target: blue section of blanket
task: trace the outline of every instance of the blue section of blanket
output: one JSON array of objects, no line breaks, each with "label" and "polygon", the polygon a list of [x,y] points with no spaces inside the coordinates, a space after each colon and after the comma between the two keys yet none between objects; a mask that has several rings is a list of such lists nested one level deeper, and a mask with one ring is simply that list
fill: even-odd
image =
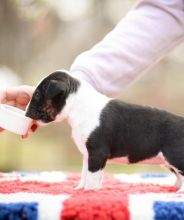
[{"label": "blue section of blanket", "polygon": [[153,206],[155,217],[154,215],[154,220],[184,220],[184,202],[170,201],[169,202],[163,201],[156,201]]},{"label": "blue section of blanket", "polygon": [[20,203],[0,203],[0,220],[23,220],[21,219],[30,220],[37,220],[38,218],[38,204],[36,203],[30,203],[22,202]]},{"label": "blue section of blanket", "polygon": [[170,176],[168,175],[170,174],[162,173],[146,173],[144,174],[140,174],[141,178],[145,179],[150,178],[162,178]]}]

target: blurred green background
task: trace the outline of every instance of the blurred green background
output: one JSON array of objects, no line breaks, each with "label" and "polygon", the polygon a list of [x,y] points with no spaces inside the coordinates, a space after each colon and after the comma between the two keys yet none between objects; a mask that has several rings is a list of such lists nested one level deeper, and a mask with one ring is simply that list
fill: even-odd
[{"label": "blurred green background", "polygon": [[[76,56],[82,52],[88,49],[104,37],[128,11],[136,1],[134,0],[37,0],[0,0],[0,88],[4,86],[12,86],[22,84],[36,85],[40,79],[57,69],[69,68]],[[40,128],[35,134],[31,135],[28,139],[24,140],[19,136],[12,134],[7,131],[0,134],[0,171],[25,170],[29,171],[52,170],[60,170],[79,171],[81,164],[81,156],[74,144],[71,138],[71,131],[66,122],[58,124],[52,124],[46,127]],[[181,45],[145,74],[131,86],[120,94],[119,98],[126,101],[141,104],[154,106],[168,110],[184,116],[184,45]],[[165,171],[164,169],[160,169],[156,166],[137,166],[115,165],[108,165],[107,170],[114,172],[132,172],[139,171],[143,172],[154,171]]]}]

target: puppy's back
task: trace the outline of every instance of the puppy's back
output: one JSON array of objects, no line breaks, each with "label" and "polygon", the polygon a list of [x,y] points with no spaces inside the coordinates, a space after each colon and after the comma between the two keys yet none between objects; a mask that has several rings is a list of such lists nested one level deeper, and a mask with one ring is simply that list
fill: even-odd
[{"label": "puppy's back", "polygon": [[[178,130],[183,129],[183,136],[184,134],[184,120],[183,118],[165,111],[154,108],[143,106],[125,103],[117,100],[111,100],[102,111],[100,119],[100,126],[94,132],[91,136],[91,140],[102,140],[107,143],[103,144],[109,147],[110,154],[110,158],[122,156],[128,156],[130,162],[137,162],[144,159],[152,157],[158,154],[161,150],[167,143],[169,138],[170,133],[174,132],[178,132]],[[93,136],[97,136],[94,138]]]}]

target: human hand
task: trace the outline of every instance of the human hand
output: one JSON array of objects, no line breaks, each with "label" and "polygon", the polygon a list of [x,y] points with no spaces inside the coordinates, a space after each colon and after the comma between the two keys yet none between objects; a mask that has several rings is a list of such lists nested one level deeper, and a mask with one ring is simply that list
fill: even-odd
[{"label": "human hand", "polygon": [[36,88],[32,86],[22,85],[20,86],[14,87],[6,89],[0,89],[0,103],[2,103],[14,106],[23,110],[25,110],[26,107],[30,100],[35,89]]},{"label": "human hand", "polygon": [[[35,89],[36,88],[32,86],[22,85],[21,86],[9,88],[7,89],[0,89],[0,103],[6,104],[14,106],[23,110],[25,110],[26,107],[30,100]],[[38,127],[36,123],[34,122],[33,122],[30,128],[27,133],[21,137],[24,138],[28,137],[29,134],[35,131],[36,131],[37,127]],[[2,131],[5,129],[1,128],[0,127],[0,131]]]}]

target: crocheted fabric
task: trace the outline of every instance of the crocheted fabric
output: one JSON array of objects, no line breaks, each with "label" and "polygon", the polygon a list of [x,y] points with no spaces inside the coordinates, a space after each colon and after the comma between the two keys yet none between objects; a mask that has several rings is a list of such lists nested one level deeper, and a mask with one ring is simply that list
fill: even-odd
[{"label": "crocheted fabric", "polygon": [[40,173],[4,173],[0,174],[0,220],[18,220],[22,219],[31,220],[60,220],[58,219],[69,220],[75,219],[82,220],[91,220],[95,219],[104,220],[108,219],[119,220],[184,220],[184,194],[180,193],[176,193],[176,187],[174,186],[175,176],[171,174],[137,174],[131,175],[119,174],[115,175],[105,174],[103,188],[98,191],[93,191],[73,190],[78,183],[79,179],[79,174],[69,174],[61,172],[42,172]]}]

